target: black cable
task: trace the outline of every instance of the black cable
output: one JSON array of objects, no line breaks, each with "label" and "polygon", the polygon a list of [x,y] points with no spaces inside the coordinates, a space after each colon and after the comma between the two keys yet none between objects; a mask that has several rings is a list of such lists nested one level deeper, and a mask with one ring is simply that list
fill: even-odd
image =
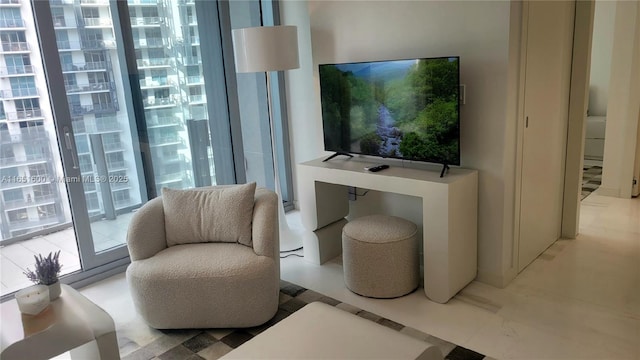
[{"label": "black cable", "polygon": [[359,196],[361,197],[366,195],[370,190],[366,190],[364,193],[360,194],[357,193],[357,191],[351,192],[348,193],[351,195]]},{"label": "black cable", "polygon": [[301,250],[303,249],[302,245],[301,247],[295,249],[289,250],[280,251],[281,254],[286,253],[288,253]]},{"label": "black cable", "polygon": [[290,256],[305,257],[303,255],[297,254],[287,254],[289,255],[281,256],[280,255],[281,260],[283,258],[291,257]]}]

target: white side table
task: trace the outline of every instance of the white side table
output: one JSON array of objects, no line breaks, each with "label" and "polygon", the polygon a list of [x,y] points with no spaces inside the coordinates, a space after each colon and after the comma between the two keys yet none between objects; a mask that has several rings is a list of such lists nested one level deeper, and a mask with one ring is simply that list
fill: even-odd
[{"label": "white side table", "polygon": [[16,301],[12,300],[3,304],[1,313],[2,325],[1,331],[0,358],[4,360],[19,359],[48,359],[70,350],[72,358],[83,359],[120,359],[114,321],[109,314],[68,285],[63,285],[60,297],[51,303],[49,307],[39,314],[35,316],[24,315],[20,313]]}]

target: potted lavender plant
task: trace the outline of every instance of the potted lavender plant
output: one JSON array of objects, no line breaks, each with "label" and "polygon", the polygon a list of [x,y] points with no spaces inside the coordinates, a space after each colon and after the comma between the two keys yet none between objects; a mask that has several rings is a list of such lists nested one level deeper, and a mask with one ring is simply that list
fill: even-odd
[{"label": "potted lavender plant", "polygon": [[45,285],[49,287],[50,300],[52,301],[58,298],[61,291],[59,279],[59,274],[61,270],[62,266],[59,262],[60,250],[54,254],[52,251],[47,257],[44,257],[40,254],[34,257],[36,261],[34,271],[28,269],[24,273],[30,281],[36,284]]}]

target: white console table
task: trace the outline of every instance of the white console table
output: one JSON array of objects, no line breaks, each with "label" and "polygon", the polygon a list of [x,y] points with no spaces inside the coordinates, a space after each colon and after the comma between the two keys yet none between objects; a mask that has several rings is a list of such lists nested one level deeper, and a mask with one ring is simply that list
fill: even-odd
[{"label": "white console table", "polygon": [[439,303],[445,303],[460,290],[475,278],[477,271],[477,193],[478,173],[474,170],[453,168],[441,179],[439,169],[427,170],[407,168],[392,164],[390,168],[374,173],[363,169],[371,163],[358,158],[335,158],[326,162],[322,158],[299,164],[298,177],[302,190],[299,199],[302,220],[307,232],[303,240],[306,260],[321,264],[341,254],[341,231],[349,211],[348,186],[419,197],[422,201],[424,269],[424,291],[428,298]]}]

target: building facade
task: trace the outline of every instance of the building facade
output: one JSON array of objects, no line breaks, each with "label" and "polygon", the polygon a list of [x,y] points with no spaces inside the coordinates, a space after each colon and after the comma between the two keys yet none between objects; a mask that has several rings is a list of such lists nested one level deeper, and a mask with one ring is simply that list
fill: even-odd
[{"label": "building facade", "polygon": [[[214,184],[214,173],[207,121],[207,109],[194,1],[150,0],[130,0],[128,5],[144,119],[136,121],[126,95],[130,78],[114,28],[113,11],[108,0],[50,0],[50,7],[73,130],[78,166],[81,172],[85,200],[90,218],[94,220],[129,212],[146,200],[140,161],[136,161],[136,148],[147,141],[151,151],[154,187],[186,188]],[[71,219],[63,172],[58,146],[67,140],[57,138],[48,93],[59,89],[57,84],[47,85],[30,3],[26,0],[0,0],[0,132],[2,136],[0,170],[3,181],[0,185],[2,210],[0,228],[3,240],[70,223]]]}]

